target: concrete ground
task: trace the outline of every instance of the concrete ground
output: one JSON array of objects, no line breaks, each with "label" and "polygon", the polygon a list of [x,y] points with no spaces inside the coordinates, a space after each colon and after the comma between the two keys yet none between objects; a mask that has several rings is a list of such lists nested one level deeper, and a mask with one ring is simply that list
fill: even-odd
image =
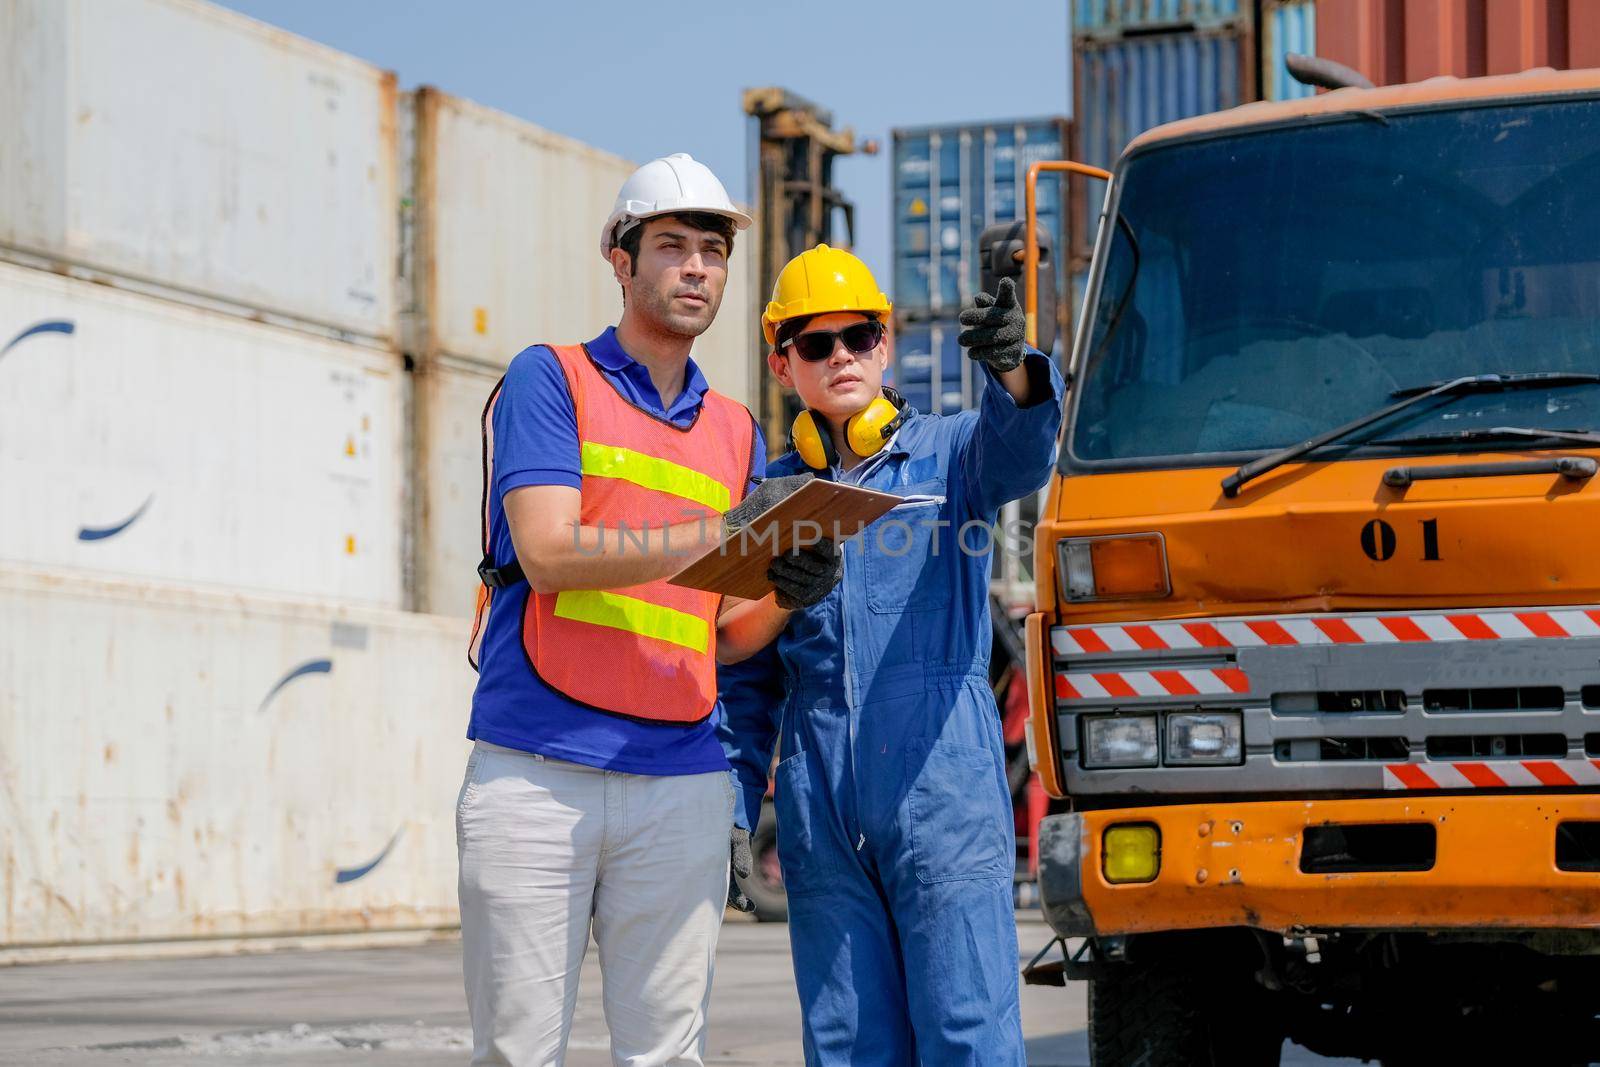
[{"label": "concrete ground", "polygon": [[[230,957],[36,965],[0,969],[0,1063],[37,1067],[188,1067],[205,1062],[286,1067],[409,1067],[466,1063],[470,1040],[460,978],[459,944],[446,940],[416,947],[333,951],[296,951]],[[785,926],[730,922],[722,933],[710,1020],[707,1063],[722,1065],[800,1065],[800,1023]],[[1064,989],[1022,986],[1022,1004],[1029,1063],[1035,1067],[1083,1067],[1088,1064],[1084,986],[1074,982]],[[600,999],[600,977],[592,952],[586,963],[568,1061],[569,1067],[604,1067],[610,1063]],[[1019,946],[1027,959],[1050,939],[1046,927],[1024,911],[1018,925]],[[1351,1062],[1325,1060],[1290,1046],[1284,1064]]]}]

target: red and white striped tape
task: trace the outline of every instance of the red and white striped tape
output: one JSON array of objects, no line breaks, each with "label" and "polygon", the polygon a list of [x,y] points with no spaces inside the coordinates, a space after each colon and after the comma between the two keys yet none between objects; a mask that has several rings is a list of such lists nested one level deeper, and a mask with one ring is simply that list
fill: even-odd
[{"label": "red and white striped tape", "polygon": [[1600,637],[1600,608],[1551,610],[1513,610],[1452,613],[1303,616],[1254,619],[1231,619],[1053,628],[1052,648],[1060,656],[1100,655],[1144,651],[1172,651],[1284,646],[1382,644],[1585,637]]},{"label": "red and white striped tape", "polygon": [[1055,677],[1056,694],[1059,699],[1130,698],[1138,697],[1243,694],[1249,691],[1248,680],[1241,669],[1221,668],[1152,670],[1148,671],[1078,672],[1057,673]]},{"label": "red and white striped tape", "polygon": [[1508,760],[1392,764],[1384,765],[1384,788],[1395,790],[1471,789],[1578,786],[1600,785],[1600,760],[1584,759],[1541,760]]}]

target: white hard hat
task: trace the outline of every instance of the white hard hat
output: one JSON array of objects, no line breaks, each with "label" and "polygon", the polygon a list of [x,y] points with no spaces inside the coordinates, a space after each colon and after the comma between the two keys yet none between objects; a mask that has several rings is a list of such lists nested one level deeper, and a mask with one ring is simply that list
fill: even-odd
[{"label": "white hard hat", "polygon": [[689,212],[707,212],[729,217],[739,231],[751,226],[752,219],[735,207],[721,183],[710,170],[687,154],[678,153],[653,160],[640,167],[624,182],[602,231],[601,246],[602,256],[607,259],[621,234],[643,220],[659,215]]}]

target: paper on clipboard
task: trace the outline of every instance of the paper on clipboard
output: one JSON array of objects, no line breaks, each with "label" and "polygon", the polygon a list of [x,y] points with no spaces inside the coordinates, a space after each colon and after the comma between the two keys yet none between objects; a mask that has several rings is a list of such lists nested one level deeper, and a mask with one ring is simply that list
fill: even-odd
[{"label": "paper on clipboard", "polygon": [[707,552],[669,580],[672,584],[748,599],[759,599],[774,589],[765,575],[773,559],[789,551],[797,541],[810,544],[819,535],[842,540],[856,535],[873,521],[905,502],[905,498],[891,494],[816,478],[756,517],[720,546]]}]

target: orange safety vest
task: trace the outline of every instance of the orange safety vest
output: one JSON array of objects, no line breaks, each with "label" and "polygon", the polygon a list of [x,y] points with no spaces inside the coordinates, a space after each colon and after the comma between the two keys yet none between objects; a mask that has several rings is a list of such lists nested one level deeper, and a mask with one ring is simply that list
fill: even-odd
[{"label": "orange safety vest", "polygon": [[[601,711],[647,722],[695,725],[710,716],[716,699],[716,622],[721,595],[672,585],[663,579],[626,589],[528,593],[522,620],[522,641],[530,666],[545,683],[573,700]],[[685,429],[632,405],[603,374],[583,346],[550,346],[565,375],[575,410],[580,446],[580,524],[605,527],[606,544],[629,543],[622,527],[658,546],[664,525],[716,519],[743,498],[753,469],[754,419],[744,406],[708,389],[694,421]],[[484,624],[497,581],[488,524],[493,458],[493,414],[504,380],[495,387],[483,412],[483,580],[468,658],[475,668]]]}]

